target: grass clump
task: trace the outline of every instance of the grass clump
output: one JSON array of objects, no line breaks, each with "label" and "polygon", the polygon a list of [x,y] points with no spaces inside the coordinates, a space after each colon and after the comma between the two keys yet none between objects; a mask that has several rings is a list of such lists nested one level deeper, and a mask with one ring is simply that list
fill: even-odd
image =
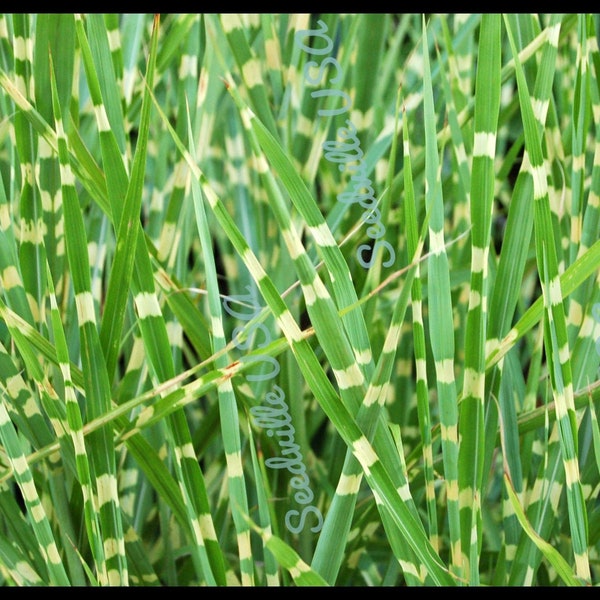
[{"label": "grass clump", "polygon": [[3,586],[53,585],[256,586],[588,586],[597,585],[600,536],[599,313],[600,71],[597,15],[225,14],[4,14],[0,18],[0,580]]}]

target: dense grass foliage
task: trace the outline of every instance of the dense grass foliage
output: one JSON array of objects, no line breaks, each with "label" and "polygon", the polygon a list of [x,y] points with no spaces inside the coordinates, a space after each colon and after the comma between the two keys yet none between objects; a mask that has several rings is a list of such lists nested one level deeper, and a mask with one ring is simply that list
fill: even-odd
[{"label": "dense grass foliage", "polygon": [[3,586],[78,585],[593,586],[600,582],[600,382],[600,59],[597,15],[238,14],[0,14],[0,581]]}]

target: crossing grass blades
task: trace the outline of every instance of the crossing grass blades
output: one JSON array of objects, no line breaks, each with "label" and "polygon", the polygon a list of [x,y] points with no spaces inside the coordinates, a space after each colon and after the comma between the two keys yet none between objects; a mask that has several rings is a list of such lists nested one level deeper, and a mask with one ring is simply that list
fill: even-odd
[{"label": "crossing grass blades", "polygon": [[0,583],[4,586],[595,586],[600,580],[599,320],[600,288],[600,66],[598,14],[542,14],[65,14],[0,15]]}]

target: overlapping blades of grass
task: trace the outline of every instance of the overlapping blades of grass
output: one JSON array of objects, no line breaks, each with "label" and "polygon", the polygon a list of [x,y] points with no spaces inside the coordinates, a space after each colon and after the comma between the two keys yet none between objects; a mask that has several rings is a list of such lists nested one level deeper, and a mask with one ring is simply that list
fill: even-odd
[{"label": "overlapping blades of grass", "polygon": [[[479,85],[486,54],[485,29],[498,15],[429,15],[424,41],[420,15],[163,15],[157,32],[150,15],[36,15],[0,17],[0,370],[6,413],[20,436],[14,466],[0,443],[0,578],[17,584],[49,583],[47,563],[15,481],[15,467],[27,462],[70,584],[105,583],[100,546],[112,552],[111,531],[95,509],[97,459],[90,444],[99,431],[112,435],[128,582],[133,583],[255,583],[312,585],[353,582],[418,584],[460,581],[521,585],[548,581],[571,585],[585,581],[569,564],[575,547],[582,548],[587,510],[590,573],[593,581],[598,537],[598,399],[596,338],[599,332],[598,151],[588,130],[598,129],[597,17],[590,15],[507,15],[519,55],[502,46],[507,58],[494,85],[502,90],[492,166],[490,144],[481,144],[480,112],[492,96]],[[265,458],[277,443],[252,423],[245,409],[258,403],[268,385],[251,380],[253,360],[262,357],[281,365],[278,376],[325,522],[320,534],[284,531],[285,495],[295,480],[266,467]],[[323,141],[333,138],[348,116],[360,130],[365,174],[378,192],[380,215],[404,269],[385,280],[377,264],[366,271],[350,260],[361,231],[357,208],[335,200],[348,187],[343,173],[323,156]],[[110,401],[91,418],[89,384],[80,356],[88,350],[78,328],[70,265],[61,251],[64,216],[59,164],[70,165],[86,233],[91,295],[110,387]],[[548,182],[551,229],[535,226],[545,245],[537,256],[533,242],[535,170],[519,109],[526,104],[513,85],[519,62],[528,87]],[[324,88],[303,78],[309,59],[324,60],[329,50],[344,72],[335,87],[354,101],[350,114],[326,119],[318,111],[333,106]],[[477,174],[483,161],[496,176],[486,285],[468,262],[485,252],[486,208],[468,193],[485,189]],[[544,299],[552,296],[560,280],[572,374],[573,411],[559,395],[568,380],[561,367],[561,318],[549,321]],[[250,284],[270,304],[242,327],[217,309]],[[298,50],[297,32],[326,26],[333,43],[322,56]],[[485,371],[485,420],[470,417],[469,372],[480,386]],[[65,118],[59,144],[52,104],[48,46],[55,61],[56,102]],[[565,462],[573,468],[576,449],[583,503],[567,493]],[[421,252],[419,230],[429,225],[429,262],[410,263]],[[250,349],[258,321],[274,337],[261,349]],[[154,78],[141,76],[148,49],[157,54]],[[411,286],[413,330],[402,320]],[[400,82],[406,107],[401,120],[395,97]],[[405,137],[402,158],[394,156],[400,126]],[[124,206],[136,231],[124,231],[121,214]],[[472,227],[473,234],[451,245],[444,242]],[[336,75],[330,59],[321,82]],[[147,111],[151,94],[162,111]],[[206,200],[214,209],[193,217]],[[465,507],[460,534],[457,504]],[[548,252],[557,251],[554,276]]]},{"label": "overlapping blades of grass", "polygon": [[[82,348],[82,366],[86,401],[86,419],[96,418],[109,412],[111,407],[111,390],[104,355],[101,348],[93,299],[85,228],[67,150],[67,142],[62,123],[62,115],[56,91],[53,97],[65,215],[66,249],[72,276]],[[100,532],[91,540],[100,583],[119,585],[128,581],[124,544],[124,534],[120,511],[113,434],[108,427],[95,432],[89,437],[91,474],[94,487],[94,495],[87,500],[93,502],[92,497],[98,498],[92,510],[99,514]],[[114,547],[107,550],[103,544],[102,539],[114,540]]]},{"label": "overlapping blades of grass", "polygon": [[[356,423],[349,410],[340,400],[338,395],[311,348],[307,343],[280,294],[248,245],[242,234],[188,151],[176,137],[175,132],[170,128],[171,133],[192,171],[193,175],[199,179],[206,199],[214,214],[227,234],[237,253],[243,260],[274,316],[279,326],[286,337],[310,388],[328,416],[364,470],[366,478],[380,500],[390,512],[394,521],[434,582],[451,585],[453,581],[428,541],[421,524],[411,511],[404,500],[398,496],[392,480],[364,433]],[[347,378],[338,374],[338,382],[343,389],[347,388]]]},{"label": "overlapping blades of grass", "polygon": [[547,176],[539,133],[525,79],[515,46],[510,23],[505,19],[507,30],[513,53],[525,134],[526,157],[533,180],[534,220],[538,271],[542,281],[545,312],[544,325],[544,335],[545,349],[549,364],[550,377],[557,409],[557,424],[560,436],[560,446],[565,472],[569,517],[577,575],[584,581],[590,581],[588,550],[587,512],[580,480],[577,448],[578,444],[577,418],[575,413],[570,355],[561,287],[559,276],[548,195]]},{"label": "overlapping blades of grass", "polygon": [[[270,191],[269,200],[278,219],[288,251],[292,255],[304,293],[306,306],[317,335],[337,379],[341,397],[376,448],[385,458],[397,488],[406,490],[405,500],[416,514],[405,476],[401,468],[391,468],[392,461],[396,460],[394,446],[385,428],[377,429],[378,422],[383,425],[381,408],[384,404],[392,366],[408,296],[399,296],[377,368],[367,388],[359,367],[352,359],[366,354],[344,343],[343,325],[330,298],[297,234],[290,225],[291,218],[269,170],[264,170],[266,185]],[[334,498],[315,552],[314,565],[332,583],[342,559],[342,545],[339,540],[347,535],[362,476],[359,463],[349,454],[346,459]],[[318,210],[306,188],[281,149],[255,116],[244,105],[231,83],[230,89],[240,107],[244,121],[253,128],[248,134],[255,137],[254,150],[259,153],[258,144],[263,147],[268,158],[272,161],[290,193],[292,200],[309,225],[318,214]],[[323,264],[328,268],[332,281],[352,281],[343,273],[338,272],[341,258],[337,244],[322,244]],[[393,549],[410,576],[419,572],[413,558],[407,555],[401,537],[393,534],[394,527],[391,521],[385,523],[391,528],[389,536]],[[316,240],[320,247],[324,238],[334,239],[330,233],[326,235],[325,223],[321,220],[319,227],[322,233]],[[413,269],[404,292],[408,295]],[[341,288],[340,298],[345,299],[348,291]],[[346,315],[348,307],[343,305],[337,309]],[[257,160],[266,160],[260,153]]]}]

